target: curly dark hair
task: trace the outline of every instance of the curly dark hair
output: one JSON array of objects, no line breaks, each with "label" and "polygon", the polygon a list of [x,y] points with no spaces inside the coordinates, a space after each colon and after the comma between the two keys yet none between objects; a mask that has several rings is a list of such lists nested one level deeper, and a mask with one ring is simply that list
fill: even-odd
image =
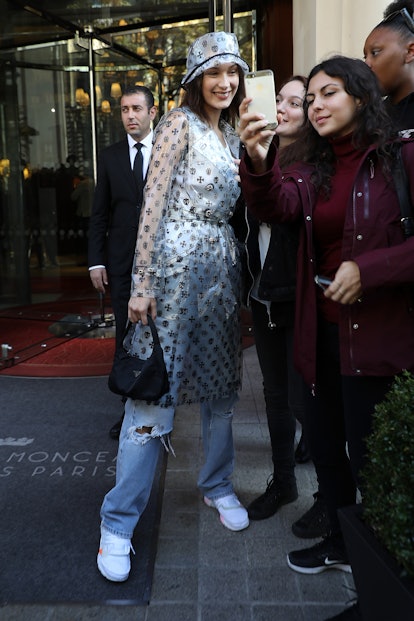
[{"label": "curly dark hair", "polygon": [[[202,93],[202,87],[203,73],[189,83],[185,85],[185,91],[181,101],[181,105],[189,107],[194,112],[204,121],[209,122],[205,112],[205,105]],[[234,125],[238,117],[238,113],[241,102],[245,96],[244,75],[243,70],[237,65],[239,76],[239,85],[236,93],[229,107],[221,112],[221,118]]]},{"label": "curly dark hair", "polygon": [[[390,164],[393,152],[393,148],[390,142],[396,135],[392,122],[386,110],[377,79],[374,73],[362,60],[336,55],[316,65],[311,71],[308,77],[308,83],[318,72],[324,72],[329,76],[341,79],[348,94],[360,101],[361,105],[357,108],[355,118],[355,127],[352,138],[355,148],[363,150],[372,145],[376,145],[376,151],[386,173],[390,172]],[[329,138],[320,136],[307,120],[304,139],[307,145],[308,160],[316,165],[312,180],[316,187],[328,196],[331,188],[331,179],[335,171],[335,156]],[[304,110],[307,117],[308,105],[305,98]]]}]

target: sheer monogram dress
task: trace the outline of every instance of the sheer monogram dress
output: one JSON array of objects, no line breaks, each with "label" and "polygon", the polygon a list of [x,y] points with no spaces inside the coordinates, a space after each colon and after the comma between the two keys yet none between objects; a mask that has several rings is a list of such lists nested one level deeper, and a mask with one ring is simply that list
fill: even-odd
[{"label": "sheer monogram dress", "polygon": [[[157,325],[170,379],[170,391],[159,404],[169,406],[225,397],[237,391],[241,381],[241,343],[239,319],[240,293],[240,257],[233,229],[229,224],[240,190],[234,175],[233,157],[238,157],[239,139],[231,127],[222,121],[221,128],[229,148],[224,148],[216,133],[187,108],[176,108],[162,118],[157,127],[142,208],[134,262],[132,296],[154,297],[157,302]],[[138,324],[132,346],[132,352],[148,355],[151,345],[150,331]]]}]

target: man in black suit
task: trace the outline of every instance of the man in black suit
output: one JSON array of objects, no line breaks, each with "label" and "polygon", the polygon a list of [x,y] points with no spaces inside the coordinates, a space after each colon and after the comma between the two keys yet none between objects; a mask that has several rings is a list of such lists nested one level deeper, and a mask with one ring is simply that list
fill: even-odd
[{"label": "man in black suit", "polygon": [[[96,290],[104,294],[108,285],[110,289],[112,306],[115,318],[116,330],[115,342],[116,350],[122,346],[122,338],[128,315],[128,303],[130,295],[131,276],[144,183],[151,152],[153,135],[152,124],[157,112],[153,95],[149,89],[143,86],[135,86],[126,90],[121,99],[121,116],[123,125],[127,134],[125,139],[106,148],[101,152],[98,163],[98,173],[89,228],[88,262],[91,281]],[[110,431],[111,437],[118,438],[123,417]]]}]

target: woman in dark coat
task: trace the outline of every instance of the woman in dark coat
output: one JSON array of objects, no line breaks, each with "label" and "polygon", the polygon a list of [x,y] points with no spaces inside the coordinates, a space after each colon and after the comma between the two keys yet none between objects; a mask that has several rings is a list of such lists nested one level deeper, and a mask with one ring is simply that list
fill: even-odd
[{"label": "woman in dark coat", "polygon": [[[281,173],[272,139],[274,131],[264,130],[267,120],[248,112],[248,99],[241,103],[240,135],[246,151],[240,166],[240,174],[246,203],[255,216],[269,222],[301,222],[301,236],[299,245],[295,329],[295,361],[306,382],[305,400],[311,454],[317,471],[320,488],[327,504],[330,522],[330,533],[323,541],[309,548],[288,553],[288,565],[300,573],[316,574],[331,568],[350,570],[336,509],[355,503],[356,487],[361,488],[359,476],[365,460],[365,439],[370,432],[373,409],[384,397],[395,375],[405,369],[414,370],[414,305],[412,284],[414,280],[414,238],[405,239],[400,222],[400,208],[391,172],[397,149],[401,148],[384,106],[376,77],[363,61],[337,56],[318,64],[310,73],[306,97],[308,161]],[[402,146],[403,159],[409,179],[414,179],[414,143],[407,140]]]},{"label": "woman in dark coat", "polygon": [[[256,348],[263,379],[263,386],[273,465],[273,472],[268,479],[267,489],[248,506],[249,518],[255,521],[271,517],[284,505],[294,501],[298,495],[295,476],[295,458],[299,463],[310,459],[305,438],[302,389],[302,381],[293,364],[293,345],[296,275],[296,264],[299,230],[299,224],[267,224],[256,219],[248,213],[247,260],[249,281],[248,302],[252,312]],[[276,97],[278,126],[276,130],[275,143],[278,148],[279,164],[283,170],[289,167],[299,156],[301,150],[300,139],[304,121],[303,101],[306,89],[306,78],[295,74],[282,85]],[[326,533],[326,512],[322,496],[316,492],[314,505],[298,520],[291,526],[297,536],[315,538]],[[302,424],[302,435],[295,453],[294,447],[296,420]]]}]

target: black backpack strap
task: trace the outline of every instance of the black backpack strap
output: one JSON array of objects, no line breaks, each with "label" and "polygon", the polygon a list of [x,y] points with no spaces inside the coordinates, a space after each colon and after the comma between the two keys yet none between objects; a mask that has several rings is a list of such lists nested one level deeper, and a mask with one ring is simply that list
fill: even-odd
[{"label": "black backpack strap", "polygon": [[396,189],[400,205],[401,215],[401,221],[405,236],[406,237],[414,236],[414,216],[409,189],[408,179],[402,156],[402,149],[401,147],[397,150],[395,162],[392,171],[392,173]]}]

